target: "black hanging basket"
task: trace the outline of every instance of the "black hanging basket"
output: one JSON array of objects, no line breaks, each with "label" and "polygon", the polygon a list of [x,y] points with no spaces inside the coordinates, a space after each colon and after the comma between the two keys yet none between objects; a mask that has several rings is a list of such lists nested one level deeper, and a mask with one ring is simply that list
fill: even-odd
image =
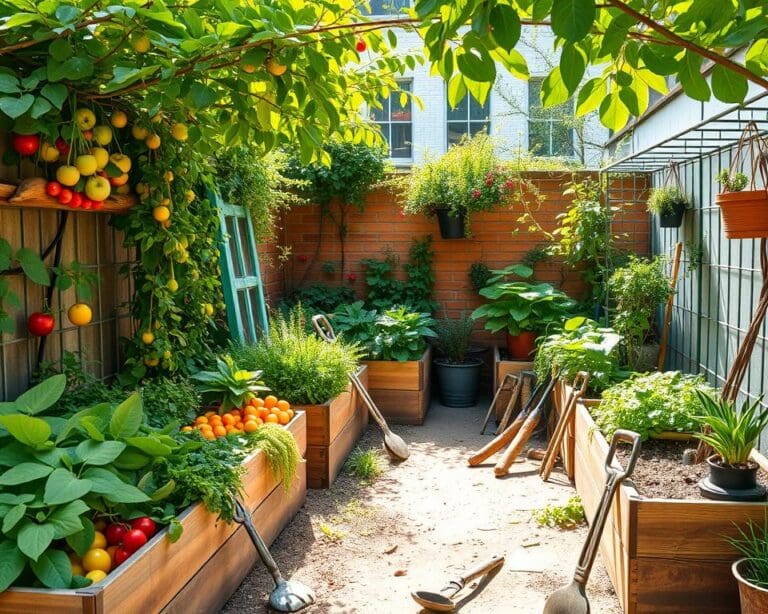
[{"label": "black hanging basket", "polygon": [[439,208],[435,210],[437,216],[440,230],[441,238],[446,239],[461,239],[465,237],[465,213],[462,212],[457,215],[451,215],[450,210],[446,208]]},{"label": "black hanging basket", "polygon": [[683,219],[686,208],[684,203],[679,202],[673,204],[673,211],[669,213],[664,213],[659,215],[659,219],[660,227],[665,228],[679,228],[682,224]]}]

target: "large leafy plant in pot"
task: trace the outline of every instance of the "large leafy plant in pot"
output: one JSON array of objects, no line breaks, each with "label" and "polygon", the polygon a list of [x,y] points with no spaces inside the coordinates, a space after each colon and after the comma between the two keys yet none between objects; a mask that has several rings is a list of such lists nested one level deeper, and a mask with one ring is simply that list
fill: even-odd
[{"label": "large leafy plant in pot", "polygon": [[[538,335],[547,330],[551,324],[562,322],[576,303],[563,292],[545,281],[537,283],[524,281],[533,277],[533,269],[525,265],[515,264],[500,270],[494,270],[487,286],[481,289],[479,293],[491,301],[475,309],[471,315],[474,320],[485,318],[485,328],[494,333],[505,330],[507,334],[507,349],[512,360],[529,360],[535,349],[535,342]],[[522,279],[508,281],[511,275]]]},{"label": "large leafy plant in pot", "polygon": [[758,466],[749,456],[756,445],[763,430],[768,424],[768,409],[761,408],[762,396],[753,402],[745,401],[738,412],[733,401],[721,398],[715,399],[709,395],[696,391],[702,412],[694,419],[705,429],[695,436],[711,447],[716,452],[707,459],[710,471],[710,476],[699,481],[699,490],[704,497],[717,500],[758,501],[765,499],[766,488],[756,482]]},{"label": "large leafy plant in pot", "polygon": [[437,377],[439,396],[442,404],[449,407],[470,407],[476,404],[478,392],[482,360],[469,354],[471,336],[474,325],[474,319],[463,313],[458,319],[446,318],[438,321],[436,328],[436,337],[433,343],[437,356],[434,362]]}]

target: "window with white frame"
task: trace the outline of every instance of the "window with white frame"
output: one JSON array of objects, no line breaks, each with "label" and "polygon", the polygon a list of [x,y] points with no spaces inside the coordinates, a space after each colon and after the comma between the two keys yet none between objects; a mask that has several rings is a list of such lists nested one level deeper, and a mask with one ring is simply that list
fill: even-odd
[{"label": "window with white frame", "polygon": [[410,0],[369,0],[370,8],[370,12],[366,11],[365,7],[362,7],[362,12],[374,16],[400,14],[406,9],[410,7]]},{"label": "window with white frame", "polygon": [[555,107],[543,108],[540,97],[542,84],[544,79],[532,77],[528,82],[528,149],[537,156],[555,156],[572,157],[574,153],[574,129],[568,118],[574,117],[574,106],[573,99]]},{"label": "window with white frame", "polygon": [[472,136],[482,131],[490,133],[490,94],[486,100],[484,105],[480,105],[472,95],[468,94],[455,107],[451,107],[450,103],[447,103],[447,147],[460,143],[466,135]]},{"label": "window with white frame", "polygon": [[412,160],[412,136],[413,132],[412,119],[412,102],[410,94],[412,86],[411,81],[398,81],[399,91],[394,91],[386,98],[380,98],[381,108],[371,107],[369,115],[371,120],[379,126],[381,132],[389,147],[389,157],[395,160]]}]

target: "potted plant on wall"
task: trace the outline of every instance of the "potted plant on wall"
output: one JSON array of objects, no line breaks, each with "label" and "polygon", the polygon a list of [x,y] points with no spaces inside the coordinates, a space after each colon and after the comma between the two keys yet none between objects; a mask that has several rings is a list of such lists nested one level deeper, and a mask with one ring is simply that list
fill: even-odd
[{"label": "potted plant on wall", "polygon": [[749,521],[745,529],[739,528],[739,536],[728,540],[730,544],[744,556],[732,564],[732,572],[739,585],[740,602],[742,614],[762,614],[768,611],[768,520],[762,527],[758,527],[755,522]]},{"label": "potted plant on wall", "polygon": [[[729,169],[723,169],[714,177],[721,185],[721,192],[715,196],[715,201],[720,207],[724,233],[728,239],[768,238],[768,149],[754,121],[750,121],[743,131],[735,152]],[[755,175],[760,172],[763,188],[757,188]],[[752,170],[751,179],[741,170],[746,166]]]},{"label": "potted plant on wall", "polygon": [[458,319],[446,318],[438,321],[436,328],[437,336],[433,343],[438,356],[434,362],[436,369],[439,395],[442,404],[449,407],[472,407],[477,401],[482,360],[468,354],[470,339],[475,321],[463,313]]},{"label": "potted plant on wall", "polygon": [[663,185],[652,190],[647,201],[647,210],[659,217],[660,228],[676,228],[680,227],[686,209],[690,208],[691,202],[681,185],[677,165],[674,161],[670,161],[664,178]]},{"label": "potted plant on wall", "polygon": [[763,430],[768,424],[768,409],[761,409],[762,396],[753,402],[745,401],[738,412],[734,402],[723,398],[715,399],[705,393],[697,392],[702,414],[694,419],[705,428],[704,432],[694,435],[713,449],[715,453],[707,458],[710,474],[699,482],[699,488],[702,495],[707,498],[719,500],[744,501],[759,501],[765,499],[766,489],[756,481],[758,465],[749,457]]},{"label": "potted plant on wall", "polygon": [[529,360],[535,349],[536,338],[552,324],[561,322],[576,304],[563,292],[544,282],[539,283],[517,280],[507,281],[508,276],[515,276],[524,280],[533,277],[533,270],[528,266],[517,264],[501,270],[494,270],[487,286],[480,290],[480,294],[491,301],[475,309],[471,316],[474,320],[486,318],[485,328],[494,333],[505,329],[507,349],[512,360]]},{"label": "potted plant on wall", "polygon": [[498,205],[513,199],[516,185],[510,178],[510,174],[504,169],[495,153],[493,140],[483,133],[450,148],[442,157],[428,161],[423,167],[413,170],[407,181],[407,201],[404,207],[404,213],[437,216],[442,239],[460,239],[471,234],[469,218],[471,213],[491,210]]}]

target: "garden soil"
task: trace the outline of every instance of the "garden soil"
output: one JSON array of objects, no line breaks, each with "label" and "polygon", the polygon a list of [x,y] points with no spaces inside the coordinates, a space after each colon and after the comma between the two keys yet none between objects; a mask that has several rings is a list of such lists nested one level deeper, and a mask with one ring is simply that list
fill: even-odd
[{"label": "garden soil", "polygon": [[[433,404],[424,427],[393,427],[410,445],[411,457],[397,466],[384,459],[385,473],[370,485],[362,484],[345,470],[329,490],[310,490],[305,505],[272,546],[272,553],[286,576],[296,578],[316,590],[318,604],[304,611],[310,614],[412,614],[423,611],[409,598],[412,589],[439,590],[449,580],[494,554],[506,554],[506,563],[495,576],[481,583],[473,582],[458,597],[462,614],[532,614],[541,612],[547,595],[571,579],[586,533],[586,526],[569,531],[537,526],[530,513],[549,504],[563,505],[575,492],[558,468],[546,484],[538,476],[538,462],[519,459],[506,479],[494,478],[493,463],[469,469],[465,459],[491,439],[478,434],[487,405],[470,409],[452,409]],[[265,602],[273,584],[264,568],[258,563],[222,610],[229,614],[269,612]],[[598,556],[587,590],[595,614],[619,614],[620,608],[608,576]],[[381,433],[371,425],[360,443],[360,447],[381,449]]]}]

